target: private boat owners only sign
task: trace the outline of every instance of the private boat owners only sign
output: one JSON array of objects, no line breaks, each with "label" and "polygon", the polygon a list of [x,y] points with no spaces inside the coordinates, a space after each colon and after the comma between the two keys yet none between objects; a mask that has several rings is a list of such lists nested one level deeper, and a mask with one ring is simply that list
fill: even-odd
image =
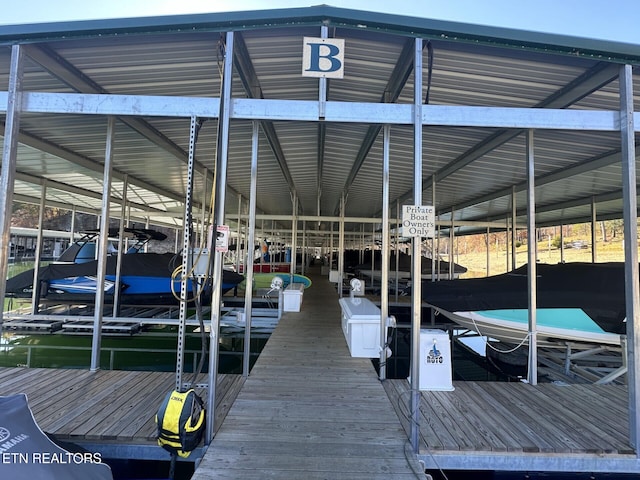
[{"label": "private boat owners only sign", "polygon": [[402,216],[402,236],[432,238],[435,236],[435,210],[434,206],[403,205]]}]

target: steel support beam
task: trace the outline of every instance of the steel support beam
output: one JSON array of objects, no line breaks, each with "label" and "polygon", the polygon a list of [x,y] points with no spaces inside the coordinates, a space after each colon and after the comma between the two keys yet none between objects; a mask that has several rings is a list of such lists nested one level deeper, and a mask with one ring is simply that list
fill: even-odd
[{"label": "steel support beam", "polygon": [[[189,141],[189,150],[187,166],[187,179],[184,203],[182,249],[182,261],[180,269],[179,322],[177,343],[175,389],[182,392],[184,388],[183,376],[187,315],[188,282],[191,275],[190,269],[193,262],[193,222],[192,209],[194,182],[196,140],[198,135],[198,119],[194,116],[190,120]],[[194,284],[193,288],[194,292],[197,288]]]},{"label": "steel support beam", "polygon": [[41,186],[41,199],[39,209],[38,226],[38,230],[34,263],[33,276],[33,286],[34,286],[32,294],[32,313],[36,315],[39,311],[40,283],[38,279],[39,277],[42,252],[43,232],[42,226],[44,221],[44,213],[46,206],[46,198],[47,184],[44,180]]},{"label": "steel support beam", "polygon": [[[381,286],[380,295],[381,301],[380,336],[379,379],[382,381],[386,379],[386,369],[387,353],[386,349],[387,335],[387,319],[389,315],[389,287],[390,254],[389,239],[390,234],[389,215],[389,188],[390,162],[389,158],[390,144],[390,125],[385,125],[383,131],[383,153],[382,198],[382,231],[381,254]],[[373,263],[375,250],[372,250],[372,267]]]},{"label": "steel support beam", "polygon": [[244,307],[245,321],[245,326],[243,352],[243,376],[248,378],[250,367],[250,350],[252,309],[253,279],[253,260],[255,240],[255,228],[256,220],[255,216],[257,193],[258,163],[259,141],[259,123],[254,121],[252,124],[252,139],[251,158],[249,208],[249,218],[246,262],[244,268],[246,280]]},{"label": "steel support beam", "polygon": [[636,158],[634,127],[634,102],[632,65],[623,65],[619,71],[620,97],[620,125],[622,160],[623,210],[624,228],[625,274],[625,292],[627,340],[627,363],[628,367],[627,380],[629,396],[629,414],[630,442],[636,449],[636,457],[640,459],[640,450],[638,442],[640,441],[640,333],[640,293],[637,236],[637,213]]},{"label": "steel support beam", "polygon": [[100,356],[102,332],[102,326],[104,302],[104,284],[106,272],[107,255],[109,238],[108,240],[109,219],[112,173],[113,154],[115,130],[115,118],[110,116],[107,121],[107,130],[105,152],[105,159],[103,179],[103,194],[102,207],[100,219],[100,232],[96,276],[98,280],[96,291],[95,302],[90,371],[98,371],[100,367]]},{"label": "steel support beam", "polygon": [[[419,389],[421,309],[422,302],[421,293],[422,289],[421,268],[421,237],[412,237],[412,303],[411,312],[412,316],[410,374],[411,389],[410,408],[411,415],[410,422],[410,440],[414,453],[419,453],[420,403],[421,395]],[[416,37],[414,47],[414,121],[414,178],[413,197],[415,205],[422,205],[422,120],[422,39]]]},{"label": "steel support beam", "polygon": [[538,378],[537,373],[537,278],[536,260],[537,252],[536,244],[537,246],[535,215],[535,167],[534,144],[534,135],[533,131],[528,131],[526,137],[527,175],[527,199],[528,249],[528,330],[529,338],[528,369],[527,380],[532,385],[537,385]]},{"label": "steel support beam", "polygon": [[[2,229],[0,233],[0,258],[5,259],[9,258],[10,242],[10,230],[17,156],[18,140],[22,101],[22,97],[24,60],[23,47],[15,44],[11,49],[11,55],[9,77],[8,94],[2,151],[2,166],[0,172],[0,189],[3,193],[0,197],[0,225]],[[0,299],[4,299],[6,290],[6,281],[8,270],[7,261],[1,261],[0,266]],[[2,333],[4,302],[0,306],[0,336]]]},{"label": "steel support beam", "polygon": [[[214,228],[225,223],[225,205],[227,182],[227,168],[229,148],[230,105],[232,90],[233,74],[234,32],[227,32],[226,37],[223,76],[218,129],[218,140],[215,171],[216,171]],[[221,302],[221,292],[223,261],[222,252],[211,252],[214,259],[212,277],[213,275],[211,313],[209,363],[208,367],[209,387],[207,402],[207,413],[206,444],[210,443],[214,435],[215,405],[217,386],[217,378],[219,347],[219,337]]]}]

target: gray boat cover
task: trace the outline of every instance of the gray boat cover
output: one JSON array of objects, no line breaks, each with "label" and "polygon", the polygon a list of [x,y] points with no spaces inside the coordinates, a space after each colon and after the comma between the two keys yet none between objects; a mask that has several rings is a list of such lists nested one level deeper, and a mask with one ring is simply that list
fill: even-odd
[{"label": "gray boat cover", "polygon": [[0,479],[21,480],[49,479],[56,480],[112,480],[113,476],[110,467],[102,461],[100,455],[88,452],[80,453],[72,453],[60,447],[50,440],[37,424],[24,394],[18,394],[9,396],[0,396]]}]

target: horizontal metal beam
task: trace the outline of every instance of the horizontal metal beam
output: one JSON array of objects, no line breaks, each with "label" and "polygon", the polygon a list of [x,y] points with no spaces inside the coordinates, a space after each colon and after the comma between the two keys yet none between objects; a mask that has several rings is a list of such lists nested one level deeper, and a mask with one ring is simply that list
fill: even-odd
[{"label": "horizontal metal beam", "polygon": [[[129,215],[130,220],[141,223],[146,223],[147,220],[153,219],[152,224],[158,226],[165,226],[173,228],[182,225],[182,214],[169,214],[162,212],[148,211],[139,212],[132,209]],[[47,207],[53,207],[71,211],[74,207],[77,212],[95,215],[101,215],[101,208],[93,208],[87,205],[71,205],[63,202],[48,200],[46,202]],[[14,194],[13,197],[14,202],[19,203],[35,204],[36,205],[40,203],[40,198],[21,194]],[[121,208],[112,208],[111,218],[120,218],[121,212]],[[158,221],[159,218],[173,219],[176,222],[162,221]]]},{"label": "horizontal metal beam", "polygon": [[[347,223],[374,224],[382,223],[382,219],[378,217],[374,218],[370,217],[351,217],[329,216],[301,215],[297,217],[297,221],[322,222],[339,222],[343,220]],[[471,226],[505,228],[505,221],[490,221],[480,220],[476,221],[462,220],[454,220],[454,226]],[[292,215],[280,215],[256,214],[256,220],[292,221]],[[440,226],[447,227],[451,226],[451,220],[436,220],[435,225]],[[396,224],[401,220],[390,217],[389,221]],[[248,214],[241,214],[240,217],[243,221],[249,218]]]},{"label": "horizontal metal beam", "polygon": [[[572,130],[615,131],[619,130],[619,113],[615,111],[603,111],[523,108],[422,105],[422,122],[424,126],[480,127],[526,129],[555,129]],[[348,102],[327,102],[324,121],[331,122],[394,124],[410,125],[413,105],[404,104],[391,104]],[[275,120],[318,121],[318,103],[314,101],[235,99],[233,103],[232,118],[255,120],[270,119]],[[640,132],[640,127],[635,128]]]},{"label": "horizontal metal beam", "polygon": [[[200,118],[217,118],[219,113],[219,98],[182,97],[102,94],[25,92],[22,104],[23,111],[33,113],[107,115],[126,116],[151,116],[188,118],[194,115]],[[7,92],[0,92],[0,110],[6,111]]]},{"label": "horizontal metal beam", "polygon": [[[426,126],[479,127],[495,128],[612,131],[619,131],[619,113],[615,111],[601,111],[554,109],[423,105],[422,123]],[[22,110],[26,113],[46,113],[133,116],[191,117],[217,118],[219,111],[219,99],[208,98],[98,94],[24,92]],[[318,101],[250,99],[235,98],[232,102],[231,119],[264,120],[319,121]],[[324,121],[331,122],[394,124],[411,125],[412,105],[350,102],[333,102],[327,101]],[[0,111],[6,112],[8,93],[0,91]],[[634,113],[636,118],[640,124],[640,113]],[[640,126],[636,126],[635,132],[640,132]]]},{"label": "horizontal metal beam", "polygon": [[594,472],[637,473],[640,469],[640,461],[633,455],[570,454],[537,454],[531,453],[521,454],[510,452],[502,454],[496,453],[479,453],[463,452],[448,454],[434,451],[428,454],[419,454],[418,459],[424,462],[426,470],[436,469],[449,470],[461,469],[468,470],[523,471],[556,472]]}]

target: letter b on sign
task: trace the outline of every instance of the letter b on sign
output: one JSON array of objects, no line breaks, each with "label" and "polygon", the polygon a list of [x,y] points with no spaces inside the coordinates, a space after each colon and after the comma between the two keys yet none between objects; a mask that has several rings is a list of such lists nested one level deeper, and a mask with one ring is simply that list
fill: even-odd
[{"label": "letter b on sign", "polygon": [[344,72],[344,39],[331,39],[304,37],[302,75],[312,77],[343,78]]}]

